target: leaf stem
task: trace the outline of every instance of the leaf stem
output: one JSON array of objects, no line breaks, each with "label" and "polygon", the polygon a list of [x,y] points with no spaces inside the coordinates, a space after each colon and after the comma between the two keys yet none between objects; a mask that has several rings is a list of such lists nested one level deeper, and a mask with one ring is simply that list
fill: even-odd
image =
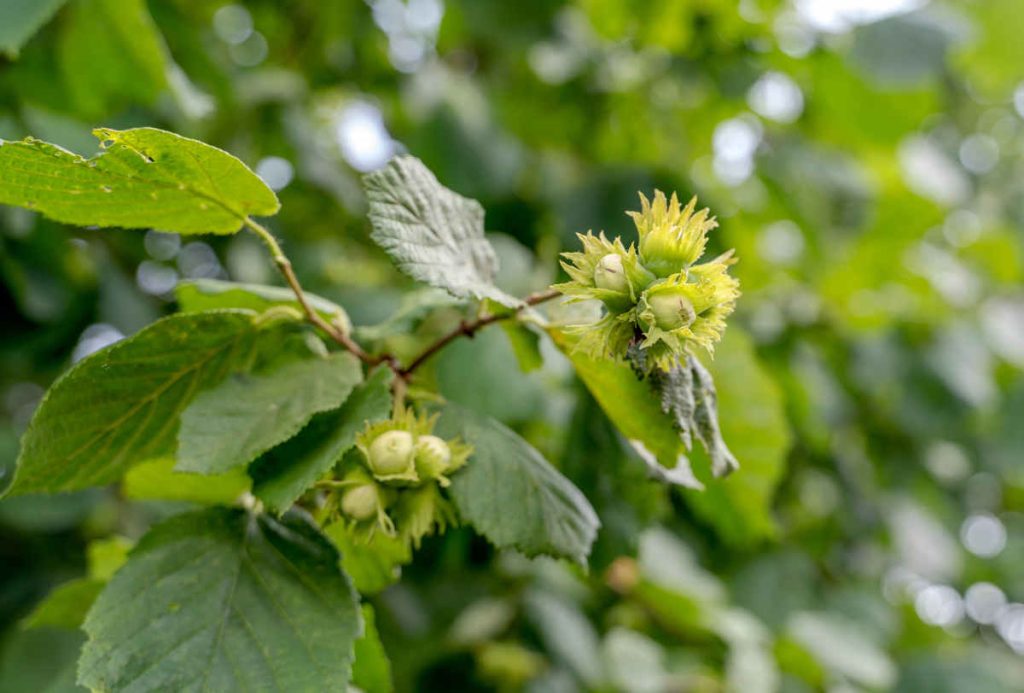
[{"label": "leaf stem", "polygon": [[288,258],[271,232],[259,223],[247,217],[244,221],[245,226],[257,234],[268,248],[273,260],[294,294],[307,320],[327,334],[331,339],[369,365],[375,365],[382,362],[388,362],[390,366],[393,360],[389,355],[375,356],[370,355],[343,330],[327,321],[310,305]]},{"label": "leaf stem", "polygon": [[534,306],[553,299],[560,295],[559,291],[552,289],[531,294],[523,299],[523,305],[509,312],[484,315],[472,320],[461,320],[459,325],[427,347],[406,366],[395,372],[404,380],[408,380],[412,373],[438,352],[456,339],[463,336],[472,338],[476,332],[491,324],[501,321],[514,318],[524,309],[529,306]]},{"label": "leaf stem", "polygon": [[517,317],[522,310],[548,301],[560,295],[558,291],[550,289],[528,295],[523,300],[523,305],[508,312],[483,315],[471,320],[461,320],[458,326],[427,347],[406,366],[402,367],[392,354],[370,355],[339,326],[325,320],[310,304],[288,258],[271,232],[253,219],[246,217],[243,224],[259,236],[268,249],[274,262],[293,292],[306,320],[327,334],[331,339],[370,366],[384,364],[398,376],[393,386],[397,406],[404,400],[405,386],[413,372],[454,340],[463,336],[472,338],[476,332],[493,323]]}]

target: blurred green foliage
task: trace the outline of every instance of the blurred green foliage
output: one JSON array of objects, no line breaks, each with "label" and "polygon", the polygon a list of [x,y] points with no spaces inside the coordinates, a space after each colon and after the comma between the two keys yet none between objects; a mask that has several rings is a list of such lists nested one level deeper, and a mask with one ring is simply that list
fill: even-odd
[{"label": "blurred green foliage", "polygon": [[[445,397],[513,426],[589,496],[603,522],[588,570],[494,551],[465,529],[426,542],[399,583],[369,597],[397,690],[805,690],[1010,691],[1024,680],[1024,312],[1024,54],[1024,5],[1014,0],[895,0],[876,3],[762,0],[592,0],[502,3],[473,0],[336,0],[226,4],[221,0],[2,0],[0,15],[0,138],[36,136],[87,156],[96,151],[91,128],[161,127],[220,146],[254,166],[282,198],[282,212],[272,221],[307,288],[345,308],[362,337],[407,357],[459,319],[447,298],[413,289],[371,242],[359,175],[404,150],[420,157],[446,186],[483,202],[502,264],[500,288],[519,296],[556,279],[556,253],[576,247],[575,232],[633,233],[622,210],[637,208],[637,190],[696,193],[720,218],[712,252],[736,247],[744,294],[714,363],[722,427],[742,469],[700,492],[647,480],[643,464],[549,342],[496,329],[451,347],[428,370]],[[89,231],[55,224],[23,210],[0,207],[0,469],[9,478],[18,440],[43,391],[69,363],[171,311],[178,280],[274,281],[273,269],[252,237],[186,239],[160,232]],[[189,500],[134,501],[128,489],[0,500],[0,691],[69,690],[81,634],[52,625],[26,630],[24,619],[55,585],[96,580],[85,546],[116,535],[132,538]],[[387,669],[370,635],[363,686],[387,690]],[[388,579],[368,574],[356,580],[382,587]],[[160,484],[147,478],[140,467],[133,487]]]}]

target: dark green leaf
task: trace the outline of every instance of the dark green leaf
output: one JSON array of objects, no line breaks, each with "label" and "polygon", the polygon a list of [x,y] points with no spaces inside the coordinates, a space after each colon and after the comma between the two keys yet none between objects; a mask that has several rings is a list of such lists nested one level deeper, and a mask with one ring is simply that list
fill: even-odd
[{"label": "dark green leaf", "polygon": [[20,142],[0,141],[0,203],[34,209],[57,221],[84,226],[149,228],[185,233],[235,233],[249,215],[274,215],[280,207],[275,194],[242,162],[226,152],[206,144],[152,127],[127,130],[96,129],[94,133],[108,148],[89,160],[53,145],[30,138]]},{"label": "dark green leaf", "polygon": [[0,693],[86,693],[86,689],[76,685],[76,663],[84,638],[80,632],[63,629],[42,628],[23,631],[14,631],[4,643],[4,649],[0,659]]},{"label": "dark green leaf", "polygon": [[266,516],[254,516],[242,510],[209,509],[172,518],[149,531],[98,598],[83,627],[89,636],[79,666],[79,681],[98,690],[241,690],[264,691],[343,690],[348,683],[354,643],[362,627],[356,596],[347,577],[339,570],[337,552],[305,517],[296,514],[279,521]]},{"label": "dark green leaf", "polygon": [[522,438],[498,422],[454,405],[447,405],[439,423],[440,434],[447,437],[460,436],[473,447],[474,451],[466,467],[453,477],[450,491],[461,516],[499,548],[515,548],[529,556],[544,554],[571,559],[584,564],[600,524],[596,514],[584,495]]},{"label": "dark green leaf", "polygon": [[400,269],[415,279],[445,290],[460,298],[492,299],[507,306],[518,306],[519,301],[498,289],[493,283],[497,268],[496,253],[484,235],[484,211],[478,202],[461,196],[444,187],[421,161],[412,156],[399,156],[381,169],[365,176],[364,183],[370,206],[369,216],[373,226],[372,238],[386,250]]},{"label": "dark green leaf", "polygon": [[179,416],[199,390],[217,383],[233,371],[247,370],[262,336],[271,342],[281,338],[273,331],[261,332],[253,322],[254,315],[248,311],[219,311],[166,317],[134,335],[81,361],[53,385],[38,408],[24,437],[15,478],[8,494],[75,490],[116,481],[134,464],[174,453]]},{"label": "dark green leaf", "polygon": [[389,368],[378,368],[364,383],[354,389],[340,409],[316,415],[298,436],[269,451],[250,467],[250,474],[254,480],[254,494],[275,511],[284,512],[327,471],[341,460],[344,453],[354,445],[355,437],[369,421],[376,421],[387,418],[391,412],[390,385],[394,374]]},{"label": "dark green leaf", "polygon": [[327,357],[291,362],[267,374],[255,375],[238,374],[198,396],[182,413],[176,470],[206,474],[221,473],[249,463],[262,453],[294,436],[315,414],[340,406],[363,377],[358,359],[346,352],[337,352]]}]

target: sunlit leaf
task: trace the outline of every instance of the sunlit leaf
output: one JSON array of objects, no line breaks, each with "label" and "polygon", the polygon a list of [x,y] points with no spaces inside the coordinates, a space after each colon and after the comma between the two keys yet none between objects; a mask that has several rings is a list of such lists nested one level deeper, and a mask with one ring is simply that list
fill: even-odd
[{"label": "sunlit leaf", "polygon": [[106,146],[106,150],[88,160],[52,144],[29,138],[22,141],[0,141],[0,203],[34,209],[57,221],[84,226],[150,228],[187,234],[202,233],[230,234],[239,230],[248,215],[274,215],[280,207],[275,194],[241,161],[220,149],[176,134],[152,128],[124,130],[98,129],[93,132]]}]

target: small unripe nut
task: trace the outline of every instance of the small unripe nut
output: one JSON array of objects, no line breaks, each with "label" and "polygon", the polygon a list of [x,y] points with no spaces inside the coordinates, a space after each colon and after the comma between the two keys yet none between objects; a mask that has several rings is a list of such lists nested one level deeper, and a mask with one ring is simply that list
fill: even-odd
[{"label": "small unripe nut", "polygon": [[657,293],[647,298],[647,303],[652,312],[657,326],[662,330],[670,331],[691,325],[697,317],[692,303],[684,296],[673,293]]},{"label": "small unripe nut", "polygon": [[629,293],[629,281],[625,274],[622,258],[618,253],[609,253],[599,260],[594,271],[594,283],[597,288],[624,293]]},{"label": "small unripe nut", "polygon": [[451,460],[451,450],[448,444],[441,438],[431,435],[421,435],[416,442],[416,456],[415,461],[417,473],[422,477],[431,478],[436,478],[444,474],[447,470]]},{"label": "small unripe nut", "polygon": [[381,504],[380,494],[375,483],[367,483],[352,487],[344,491],[341,497],[340,507],[344,515],[356,521],[364,521],[374,518],[377,514]]},{"label": "small unripe nut", "polygon": [[391,430],[380,434],[369,446],[368,464],[374,475],[385,476],[401,474],[408,470],[414,451],[414,442],[412,434],[403,430]]}]

